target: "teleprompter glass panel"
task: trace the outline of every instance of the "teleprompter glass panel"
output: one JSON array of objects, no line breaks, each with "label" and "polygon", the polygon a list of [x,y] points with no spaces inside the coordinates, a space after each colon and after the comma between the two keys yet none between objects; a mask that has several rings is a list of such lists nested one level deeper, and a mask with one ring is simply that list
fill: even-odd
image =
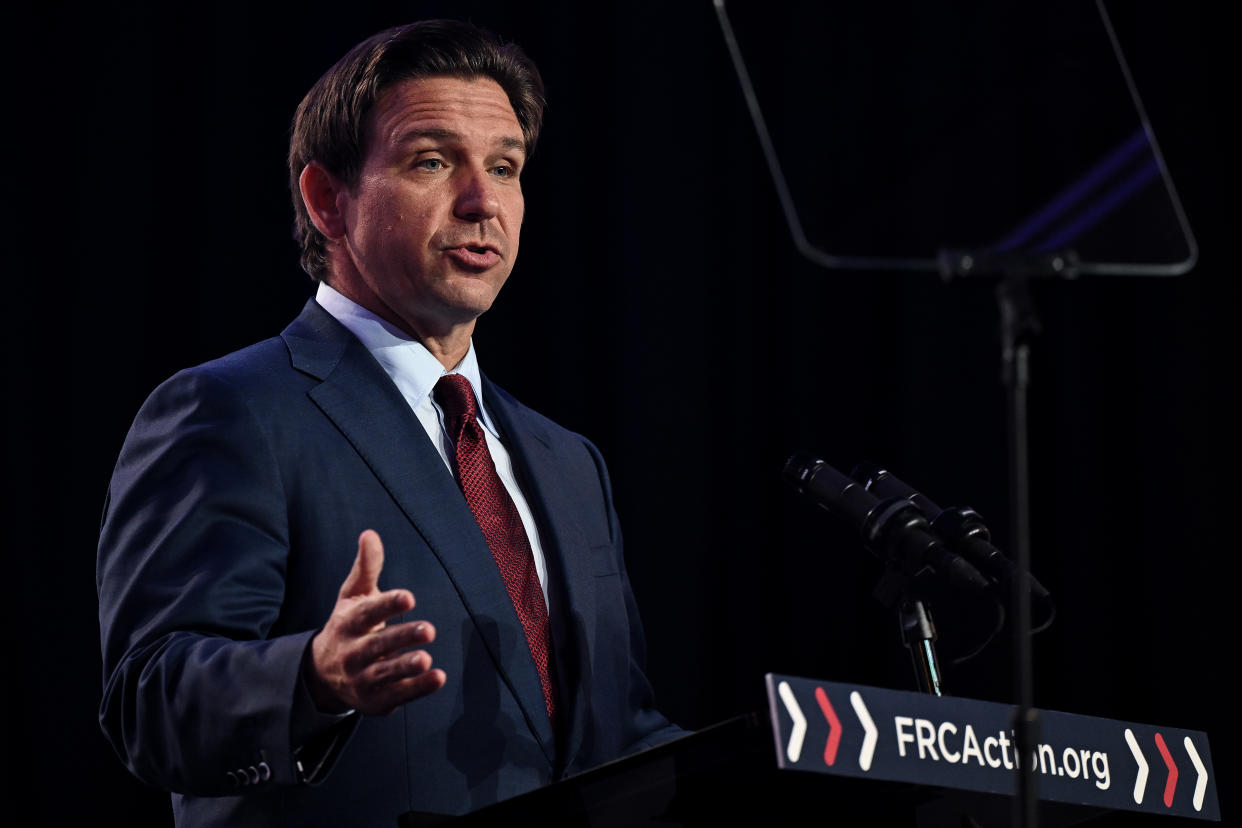
[{"label": "teleprompter glass panel", "polygon": [[1013,261],[1070,252],[1084,273],[1171,275],[1190,269],[1196,256],[1195,244],[1102,4],[1070,0],[1025,4],[975,0],[957,2],[805,3],[764,0],[716,0],[722,29],[761,138],[765,139],[794,236],[804,254],[828,267],[942,269],[948,250]]}]

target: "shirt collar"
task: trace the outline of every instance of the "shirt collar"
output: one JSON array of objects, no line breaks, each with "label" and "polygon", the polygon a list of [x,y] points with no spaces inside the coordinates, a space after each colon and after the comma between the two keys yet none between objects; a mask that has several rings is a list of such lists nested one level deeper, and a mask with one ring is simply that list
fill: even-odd
[{"label": "shirt collar", "polygon": [[421,342],[321,281],[315,296],[316,302],[357,337],[388,374],[412,408],[416,408],[430,398],[435,385],[441,377],[449,373],[461,374],[470,382],[478,407],[480,423],[494,436],[500,437],[483,403],[481,374],[472,340],[465,356],[451,372],[447,371]]}]

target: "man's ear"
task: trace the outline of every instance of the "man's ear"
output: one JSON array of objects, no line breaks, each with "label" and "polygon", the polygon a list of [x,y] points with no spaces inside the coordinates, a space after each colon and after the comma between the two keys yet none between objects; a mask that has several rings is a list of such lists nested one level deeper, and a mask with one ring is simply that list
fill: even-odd
[{"label": "man's ear", "polygon": [[303,170],[299,178],[299,187],[302,199],[311,220],[315,226],[326,238],[335,240],[344,237],[346,229],[339,196],[345,193],[345,184],[318,162],[311,162]]}]

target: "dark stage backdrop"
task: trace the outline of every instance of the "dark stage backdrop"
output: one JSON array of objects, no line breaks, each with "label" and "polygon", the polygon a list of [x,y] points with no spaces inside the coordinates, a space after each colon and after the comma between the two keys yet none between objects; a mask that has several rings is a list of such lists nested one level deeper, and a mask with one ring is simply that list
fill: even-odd
[{"label": "dark stage backdrop", "polygon": [[[284,166],[289,117],[306,89],[350,45],[383,26],[427,16],[465,16],[523,44],[544,70],[551,100],[544,137],[525,178],[528,212],[518,268],[475,338],[485,369],[526,403],[598,442],[611,465],[632,575],[650,641],[650,672],[665,712],[688,728],[760,707],[765,670],[908,689],[913,679],[892,618],[869,595],[880,570],[847,530],[788,491],[779,474],[789,452],[810,449],[845,471],[864,458],[882,463],[946,504],[972,504],[1002,539],[1008,534],[1003,395],[991,285],[984,280],[943,284],[931,275],[821,271],[795,255],[709,3],[530,3],[68,4],[48,1],[7,17],[6,254],[5,506],[10,568],[5,676],[9,805],[33,825],[171,823],[165,797],[129,777],[97,730],[100,672],[93,568],[98,517],[111,467],[132,416],[150,389],[176,370],[278,333],[312,291],[295,258]],[[1225,128],[1237,88],[1217,3],[1117,3],[1115,23],[1202,250],[1198,267],[1178,279],[1091,279],[1035,286],[1044,331],[1035,342],[1031,403],[1034,570],[1058,598],[1058,621],[1035,641],[1036,705],[1049,708],[1209,731],[1226,819],[1237,816],[1230,603],[1235,601],[1238,307],[1234,196],[1238,134]],[[1006,637],[948,675],[950,693],[1011,702]],[[963,646],[946,635],[942,655]]]}]

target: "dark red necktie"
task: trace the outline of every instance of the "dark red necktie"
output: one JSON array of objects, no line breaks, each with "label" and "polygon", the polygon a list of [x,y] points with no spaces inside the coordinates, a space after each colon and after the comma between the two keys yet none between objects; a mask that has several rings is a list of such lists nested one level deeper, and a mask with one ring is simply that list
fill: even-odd
[{"label": "dark red necktie", "polygon": [[459,374],[448,374],[440,378],[434,389],[434,396],[444,412],[446,427],[455,447],[453,465],[466,500],[478,523],[502,575],[509,595],[524,629],[531,654],[538,670],[549,717],[555,722],[554,690],[550,672],[550,624],[529,540],[512,499],[498,476],[481,427],[478,422],[475,397],[469,380]]}]

